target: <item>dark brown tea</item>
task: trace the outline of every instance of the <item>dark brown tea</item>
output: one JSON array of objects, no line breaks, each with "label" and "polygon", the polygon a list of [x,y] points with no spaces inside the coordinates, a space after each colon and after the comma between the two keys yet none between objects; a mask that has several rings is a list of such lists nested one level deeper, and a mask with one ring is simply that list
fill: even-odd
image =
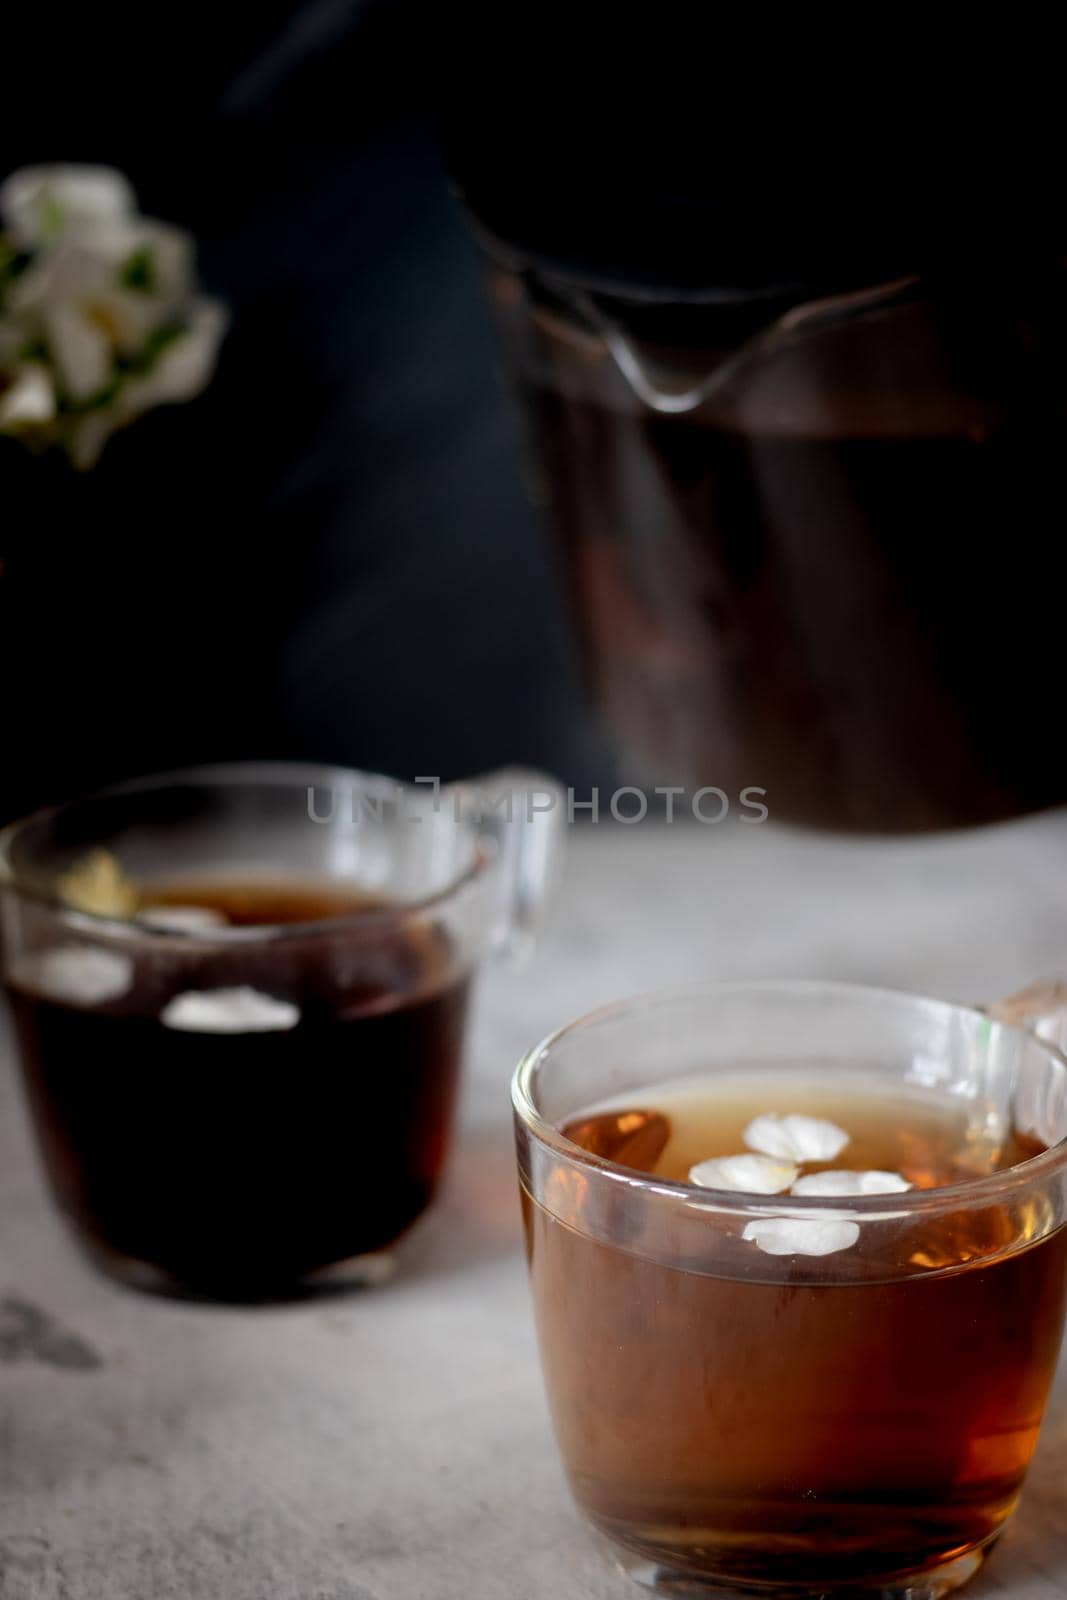
[{"label": "dark brown tea", "polygon": [[[441,1173],[456,1086],[470,974],[459,969],[447,934],[436,925],[375,917],[382,904],[331,888],[299,883],[183,883],[147,891],[140,918],[179,926],[190,907],[204,924],[198,936],[158,934],[129,947],[136,957],[90,950],[88,972],[85,947],[17,961],[8,979],[31,1106],[56,1195],[103,1263],[121,1274],[219,1297],[255,1297],[287,1292],[318,1271],[384,1250],[427,1206]],[[241,929],[281,925],[282,933],[264,940],[212,938],[212,921]]]},{"label": "dark brown tea", "polygon": [[[823,1209],[812,1244],[760,1222],[717,1225],[705,1212],[673,1221],[669,1240],[636,1208],[606,1215],[586,1176],[560,1167],[548,1208],[523,1195],[542,1354],[556,1429],[575,1496],[593,1523],[640,1558],[680,1574],[776,1588],[892,1583],[953,1561],[994,1538],[1016,1501],[1033,1449],[1060,1347],[1067,1280],[1067,1230],[1054,1227],[1038,1199],[952,1208],[901,1222],[845,1222]],[[753,1071],[745,1077],[657,1087],[576,1117],[562,1131],[581,1148],[645,1174],[684,1182],[697,1164],[765,1147],[749,1136],[770,1113],[800,1113],[848,1132],[848,1146],[833,1156],[815,1149],[767,1188],[819,1174],[866,1174],[879,1180],[888,1210],[898,1189],[933,1190],[1006,1169],[1041,1152],[1040,1143],[991,1121],[977,1129],[953,1098],[876,1082],[799,1093],[794,1079]]]},{"label": "dark brown tea", "polygon": [[[736,799],[748,784],[764,789],[772,815],[841,828],[904,830],[966,824],[1058,802],[1066,794],[1067,766],[1046,748],[1050,685],[1058,683],[1058,597],[1067,574],[1067,548],[1047,533],[1064,520],[1064,417],[1058,384],[1063,296],[1021,295],[916,303],[890,317],[849,320],[763,347],[773,315],[730,302],[627,301],[577,292],[548,275],[494,270],[492,283],[502,330],[515,368],[537,458],[536,486],[559,546],[590,687],[639,769],[676,784],[718,785]],[[977,643],[975,617],[992,618],[996,649]]]}]

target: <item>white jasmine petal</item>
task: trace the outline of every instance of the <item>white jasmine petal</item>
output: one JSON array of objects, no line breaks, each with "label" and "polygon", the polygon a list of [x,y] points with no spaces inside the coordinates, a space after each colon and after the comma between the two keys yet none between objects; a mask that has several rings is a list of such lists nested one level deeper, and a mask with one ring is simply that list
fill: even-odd
[{"label": "white jasmine petal", "polygon": [[743,1139],[750,1148],[782,1160],[791,1160],[799,1163],[833,1161],[849,1142],[849,1134],[832,1122],[800,1114],[777,1115],[767,1114],[756,1117],[744,1130]]},{"label": "white jasmine petal", "polygon": [[187,326],[160,354],[155,363],[143,377],[131,379],[124,385],[122,396],[124,410],[131,416],[159,403],[184,401],[195,397],[205,388],[212,375],[219,345],[226,331],[227,317],[221,303],[201,298],[192,304],[188,317]]},{"label": "white jasmine petal", "polygon": [[30,265],[7,286],[4,310],[20,319],[26,331],[39,332],[35,319],[40,319],[49,308],[62,304],[80,311],[89,300],[111,288],[113,275],[108,264],[100,261],[93,251],[80,244],[63,241],[51,249],[43,250]]},{"label": "white jasmine petal", "polygon": [[23,168],[11,175],[0,187],[0,218],[4,229],[19,245],[27,248],[49,243],[63,232],[90,229],[97,223],[124,216],[134,209],[135,198],[131,187],[122,174],[111,168],[69,164]]},{"label": "white jasmine petal", "polygon": [[742,1153],[734,1156],[706,1160],[692,1167],[689,1172],[689,1181],[702,1187],[759,1194],[777,1194],[787,1190],[797,1177],[797,1168],[793,1163],[778,1161],[767,1156]]},{"label": "white jasmine petal", "polygon": [[913,1185],[899,1173],[875,1170],[861,1171],[832,1170],[799,1177],[793,1185],[791,1192],[799,1196],[840,1196],[900,1193],[911,1189]]},{"label": "white jasmine petal", "polygon": [[860,1226],[852,1221],[815,1218],[768,1218],[753,1220],[746,1225],[742,1236],[745,1240],[755,1243],[760,1250],[775,1256],[826,1256],[851,1247],[859,1240]]},{"label": "white jasmine petal", "polygon": [[26,988],[46,999],[78,1006],[91,1006],[119,998],[132,987],[134,972],[133,961],[123,953],[82,945],[64,945],[25,954],[13,963],[12,977],[17,986]]},{"label": "white jasmine petal", "polygon": [[173,997],[163,1009],[160,1019],[164,1025],[176,1030],[221,1034],[233,1034],[289,1030],[300,1021],[300,1009],[290,1002],[262,993],[248,986],[239,986],[205,991],[187,991]]},{"label": "white jasmine petal", "polygon": [[76,402],[90,400],[104,389],[112,375],[112,355],[105,335],[79,308],[67,302],[62,302],[45,307],[43,319],[51,357],[68,397]]},{"label": "white jasmine petal", "polygon": [[0,393],[0,431],[50,421],[56,414],[56,400],[51,378],[42,365],[28,364],[18,370],[9,386]]},{"label": "white jasmine petal", "polygon": [[93,294],[90,307],[97,323],[106,330],[115,349],[124,356],[133,357],[139,355],[151,337],[173,314],[173,308],[164,300],[149,294],[128,289],[110,288]]},{"label": "white jasmine petal", "polygon": [[146,926],[163,931],[195,934],[228,925],[226,917],[212,908],[192,905],[162,905],[146,908],[138,914],[137,920]]},{"label": "white jasmine petal", "polygon": [[72,429],[69,449],[72,461],[79,470],[87,469],[95,464],[110,436],[122,423],[122,418],[116,418],[114,409],[102,409],[90,412],[75,423]]}]

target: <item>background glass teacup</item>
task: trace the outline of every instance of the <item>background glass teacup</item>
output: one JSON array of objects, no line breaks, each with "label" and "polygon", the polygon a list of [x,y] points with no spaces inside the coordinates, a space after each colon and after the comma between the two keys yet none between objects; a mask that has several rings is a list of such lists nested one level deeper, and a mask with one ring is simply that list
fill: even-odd
[{"label": "background glass teacup", "polygon": [[503,773],[440,791],[334,768],[238,764],[184,771],[130,783],[11,825],[0,837],[3,975],[13,1008],[29,1101],[53,1192],[80,1240],[107,1271],[138,1284],[230,1298],[285,1294],[320,1279],[364,1281],[382,1275],[389,1247],[431,1201],[446,1156],[472,974],[489,948],[521,950],[532,938],[553,872],[564,818],[553,783],[535,774]]},{"label": "background glass teacup", "polygon": [[[633,1575],[664,1592],[817,1595],[843,1588],[932,1600],[971,1576],[1014,1508],[1031,1457],[1061,1344],[1067,1270],[1067,1062],[1054,1046],[967,1008],[857,986],[797,982],[706,986],[619,1003],[563,1029],[535,1049],[520,1066],[514,1088],[520,1171],[542,1360],[558,1440],[576,1502]],[[676,1085],[695,1078],[724,1122],[739,1088],[772,1068],[785,1114],[831,1093],[857,1135],[872,1083],[880,1084],[880,1114],[899,1121],[901,1151],[917,1132],[953,1128],[952,1159],[979,1176],[848,1199],[702,1189],[669,1175],[667,1134],[654,1119],[671,1114],[670,1141],[686,1136]],[[610,1126],[636,1156],[588,1136],[605,1101],[614,1106]]]}]

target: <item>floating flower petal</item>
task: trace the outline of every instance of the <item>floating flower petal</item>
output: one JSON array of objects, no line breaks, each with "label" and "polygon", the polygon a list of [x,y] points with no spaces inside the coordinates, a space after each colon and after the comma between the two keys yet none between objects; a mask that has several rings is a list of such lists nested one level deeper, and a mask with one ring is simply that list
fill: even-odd
[{"label": "floating flower petal", "polygon": [[27,989],[46,999],[74,1006],[94,1006],[119,998],[133,986],[134,968],[132,960],[122,953],[89,946],[72,944],[24,954],[14,964],[11,976],[18,987]]},{"label": "floating flower petal", "polygon": [[737,1155],[706,1160],[692,1167],[689,1172],[689,1181],[704,1188],[760,1194],[776,1194],[784,1192],[797,1179],[798,1169],[793,1163],[775,1160],[767,1156],[742,1153]]},{"label": "floating flower petal", "polygon": [[899,1173],[875,1170],[861,1171],[831,1170],[799,1177],[793,1185],[791,1192],[799,1196],[851,1196],[902,1193],[911,1189],[913,1185]]},{"label": "floating flower petal", "polygon": [[767,1114],[756,1117],[744,1130],[743,1139],[750,1148],[772,1157],[797,1163],[834,1161],[849,1142],[850,1135],[834,1123],[802,1114],[775,1115]]},{"label": "floating flower petal", "polygon": [[742,1238],[753,1243],[765,1253],[777,1256],[826,1256],[852,1247],[859,1240],[860,1226],[853,1221],[815,1218],[781,1218],[755,1219],[746,1225]]},{"label": "floating flower petal", "polygon": [[300,1021],[300,1009],[290,1002],[260,992],[247,985],[203,991],[187,991],[173,997],[163,1009],[160,1019],[165,1026],[176,1030],[217,1034],[234,1034],[289,1030]]}]

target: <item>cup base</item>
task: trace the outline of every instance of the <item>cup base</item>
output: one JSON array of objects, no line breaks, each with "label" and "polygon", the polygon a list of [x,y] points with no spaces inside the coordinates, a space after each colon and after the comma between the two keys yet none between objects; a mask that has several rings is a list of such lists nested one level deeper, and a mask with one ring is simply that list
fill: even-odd
[{"label": "cup base", "polygon": [[393,1277],[397,1266],[396,1255],[389,1249],[348,1258],[290,1280],[269,1281],[245,1280],[238,1275],[204,1279],[179,1275],[158,1264],[124,1255],[94,1241],[78,1240],[93,1266],[123,1286],[159,1297],[188,1301],[240,1305],[281,1303],[328,1296],[382,1285]]},{"label": "cup base", "polygon": [[655,1594],[701,1600],[832,1600],[940,1600],[972,1579],[982,1567],[998,1536],[944,1564],[889,1580],[874,1579],[868,1584],[859,1581],[807,1583],[736,1582],[725,1576],[697,1575],[628,1550],[595,1529],[593,1533],[615,1568]]}]

